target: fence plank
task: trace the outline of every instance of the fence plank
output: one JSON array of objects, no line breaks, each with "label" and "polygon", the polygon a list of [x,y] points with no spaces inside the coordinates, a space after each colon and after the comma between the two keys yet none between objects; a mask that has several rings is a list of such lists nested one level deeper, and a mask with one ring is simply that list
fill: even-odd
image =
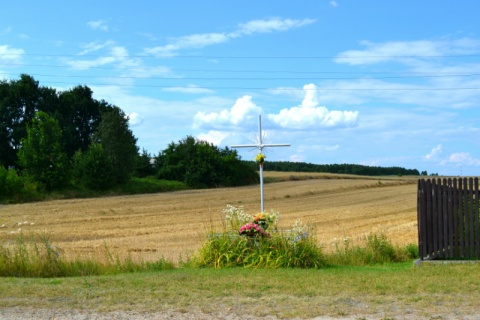
[{"label": "fence plank", "polygon": [[448,227],[448,249],[449,247],[448,256],[449,258],[453,258],[454,256],[455,239],[454,226],[453,201],[452,188],[452,180],[450,177],[447,181],[447,210],[446,215],[447,213]]},{"label": "fence plank", "polygon": [[418,246],[420,259],[423,260],[426,255],[425,252],[425,243],[424,239],[425,233],[425,204],[424,198],[425,180],[423,179],[418,179],[417,200],[417,219],[418,241]]},{"label": "fence plank", "polygon": [[476,245],[476,253],[475,257],[476,259],[480,259],[480,220],[479,213],[480,215],[479,200],[479,191],[478,176],[474,181],[474,189],[475,189],[473,205],[474,211],[473,209],[473,214],[475,218],[475,225]]},{"label": "fence plank", "polygon": [[463,205],[463,179],[459,179],[458,197],[457,202],[458,200],[458,205],[459,227],[459,257],[461,258],[465,258],[465,248],[464,241],[465,237],[464,216],[463,210],[464,212]]},{"label": "fence plank", "polygon": [[428,258],[480,259],[480,202],[479,178],[475,178],[431,179],[419,179],[418,183],[417,206],[417,216],[419,251],[421,259]]}]

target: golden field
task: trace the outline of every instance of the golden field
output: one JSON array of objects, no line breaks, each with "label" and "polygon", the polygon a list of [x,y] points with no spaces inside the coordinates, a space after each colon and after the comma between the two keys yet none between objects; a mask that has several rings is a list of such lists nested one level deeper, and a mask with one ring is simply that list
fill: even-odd
[{"label": "golden field", "polygon": [[[20,232],[25,235],[45,233],[54,245],[58,246],[65,257],[84,257],[105,258],[106,248],[114,255],[125,257],[129,255],[135,259],[156,260],[162,257],[175,261],[187,257],[200,247],[211,227],[222,231],[223,211],[228,204],[244,207],[247,213],[256,214],[260,209],[260,193],[258,185],[248,187],[193,190],[166,193],[81,199],[58,200],[34,203],[0,206],[0,240],[8,243],[17,237]],[[347,237],[355,242],[371,232],[384,232],[393,243],[401,245],[417,242],[416,208],[417,178],[409,177],[383,177],[379,178],[326,174],[265,172],[265,179],[286,180],[265,184],[265,211],[274,210],[280,212],[280,227],[287,230],[297,219],[314,227],[319,242],[327,251],[333,248],[333,244]]]}]

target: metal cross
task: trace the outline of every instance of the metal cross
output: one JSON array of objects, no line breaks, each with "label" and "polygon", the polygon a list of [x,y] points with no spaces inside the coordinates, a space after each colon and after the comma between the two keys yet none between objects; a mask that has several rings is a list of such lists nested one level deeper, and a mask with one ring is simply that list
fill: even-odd
[{"label": "metal cross", "polygon": [[[263,149],[267,147],[286,147],[291,145],[289,144],[265,144],[263,143],[262,132],[261,119],[261,115],[259,115],[259,137],[258,142],[257,144],[239,145],[232,145],[231,148],[254,148],[258,149],[260,153],[263,153]],[[263,214],[264,210],[264,193],[263,172],[263,165],[264,164],[260,163],[260,187],[261,207],[261,211]]]}]

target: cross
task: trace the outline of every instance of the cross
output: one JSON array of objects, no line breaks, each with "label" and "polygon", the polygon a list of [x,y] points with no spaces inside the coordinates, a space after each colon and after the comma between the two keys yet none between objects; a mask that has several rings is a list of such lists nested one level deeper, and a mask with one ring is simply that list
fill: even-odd
[{"label": "cross", "polygon": [[[241,145],[233,145],[230,147],[235,148],[255,148],[259,150],[260,154],[264,153],[263,152],[263,149],[267,147],[286,147],[291,145],[289,144],[264,144],[263,141],[262,136],[261,115],[259,115],[259,137],[258,142],[257,144]],[[264,210],[264,193],[263,172],[263,163],[260,163],[260,187],[261,207],[261,211],[263,214]]]}]

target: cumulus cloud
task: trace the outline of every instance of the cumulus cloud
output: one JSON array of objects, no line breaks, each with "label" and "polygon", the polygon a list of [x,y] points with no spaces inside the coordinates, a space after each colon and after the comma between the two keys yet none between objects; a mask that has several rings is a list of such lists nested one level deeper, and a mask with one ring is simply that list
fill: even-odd
[{"label": "cumulus cloud", "polygon": [[236,100],[236,101],[230,110],[226,109],[219,112],[213,112],[209,113],[199,112],[194,116],[194,128],[222,126],[229,126],[227,125],[239,126],[246,122],[250,122],[257,116],[262,113],[262,109],[253,102],[251,96],[246,95]]},{"label": "cumulus cloud", "polygon": [[20,62],[22,58],[25,53],[23,49],[19,49],[13,48],[7,45],[1,45],[0,48],[0,61],[8,63],[8,62],[12,63],[16,63]]},{"label": "cumulus cloud", "polygon": [[108,31],[108,27],[105,22],[104,20],[97,20],[95,21],[91,21],[87,22],[87,25],[94,30]]},{"label": "cumulus cloud", "polygon": [[424,156],[425,159],[428,160],[434,160],[438,159],[438,158],[442,151],[442,145],[440,144],[436,146],[438,147],[433,148],[430,153]]},{"label": "cumulus cloud", "polygon": [[230,133],[215,130],[211,130],[206,133],[201,133],[196,137],[200,140],[206,141],[215,145],[220,145],[223,140],[230,136]]},{"label": "cumulus cloud", "polygon": [[128,114],[129,124],[132,126],[137,126],[142,124],[143,123],[143,119],[142,118],[138,113],[134,112]]},{"label": "cumulus cloud", "polygon": [[347,127],[356,126],[358,119],[358,111],[340,111],[336,110],[330,111],[324,106],[319,106],[318,92],[316,86],[313,84],[304,85],[305,96],[300,106],[295,106],[288,109],[287,108],[283,109],[277,114],[269,114],[268,118],[281,127],[299,129]]},{"label": "cumulus cloud", "polygon": [[175,55],[177,50],[193,48],[201,48],[212,45],[223,43],[235,38],[247,35],[251,35],[257,33],[267,33],[279,31],[286,31],[290,29],[299,27],[316,22],[312,19],[304,19],[300,20],[273,18],[272,19],[254,20],[240,25],[233,32],[227,33],[208,33],[188,35],[171,39],[170,43],[162,46],[158,46],[145,49],[145,53],[153,55],[165,57]]}]

